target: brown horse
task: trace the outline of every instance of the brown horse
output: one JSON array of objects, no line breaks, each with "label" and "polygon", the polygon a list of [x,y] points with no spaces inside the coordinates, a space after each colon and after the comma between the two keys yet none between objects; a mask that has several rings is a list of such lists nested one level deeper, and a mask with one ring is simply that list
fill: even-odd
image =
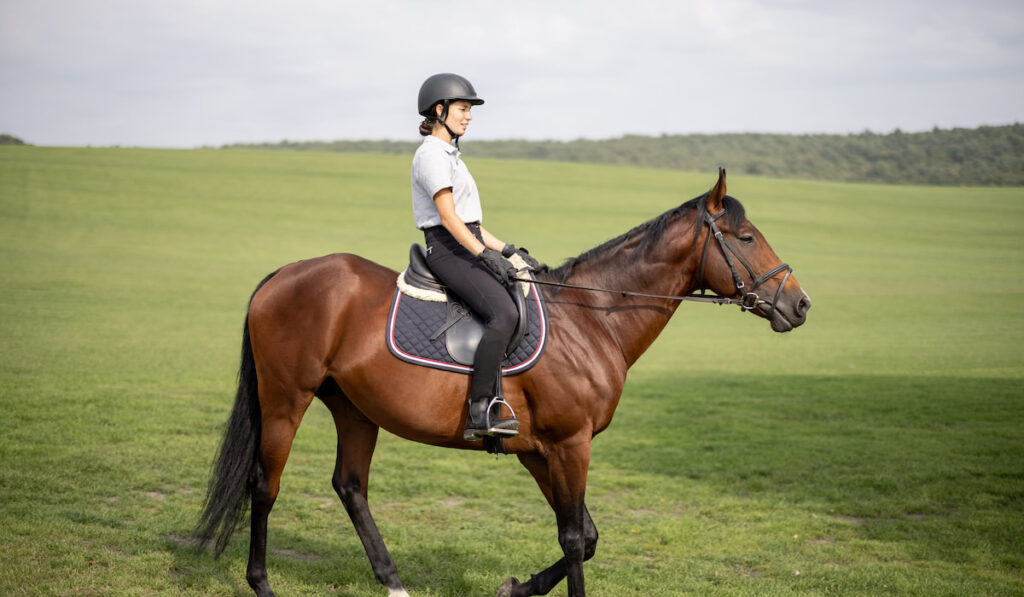
[{"label": "brown horse", "polygon": [[[327,405],[336,424],[338,441],[333,485],[357,530],[378,580],[395,596],[408,596],[367,506],[368,475],[379,427],[410,440],[449,448],[482,449],[481,442],[463,442],[462,433],[467,411],[469,376],[416,366],[396,359],[385,346],[385,324],[398,273],[353,254],[337,254],[287,265],[264,279],[251,296],[244,332],[238,393],[216,463],[197,533],[203,547],[216,537],[216,554],[221,554],[251,500],[251,532],[247,580],[259,597],[272,595],[266,571],[267,522],[296,430],[315,395]],[[498,596],[543,595],[566,577],[570,597],[585,596],[583,562],[594,556],[598,535],[584,502],[592,438],[611,423],[629,368],[654,341],[687,293],[708,289],[769,320],[774,331],[786,332],[804,323],[810,300],[733,198],[726,195],[725,170],[712,190],[538,277],[543,282],[575,285],[542,292],[550,319],[550,336],[545,355],[530,371],[504,379],[504,395],[520,419],[520,436],[505,441],[505,450],[515,454],[536,481],[554,511],[563,558],[525,583],[509,577],[499,589]],[[636,291],[630,294],[596,292],[579,288],[584,285]],[[762,285],[769,301],[752,292]]]}]

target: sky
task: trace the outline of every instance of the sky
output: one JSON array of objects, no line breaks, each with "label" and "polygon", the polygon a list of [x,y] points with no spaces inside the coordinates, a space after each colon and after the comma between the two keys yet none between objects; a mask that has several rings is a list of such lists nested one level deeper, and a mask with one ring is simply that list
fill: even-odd
[{"label": "sky", "polygon": [[426,2],[421,0],[1,0],[0,5],[0,130],[37,145],[183,147],[289,140],[417,139],[416,95],[423,80],[436,72],[456,72],[470,79],[486,103],[476,108],[466,139],[607,139],[629,134],[647,135],[744,132],[805,134],[912,131],[1024,122],[1024,3],[1020,0],[588,0]]}]

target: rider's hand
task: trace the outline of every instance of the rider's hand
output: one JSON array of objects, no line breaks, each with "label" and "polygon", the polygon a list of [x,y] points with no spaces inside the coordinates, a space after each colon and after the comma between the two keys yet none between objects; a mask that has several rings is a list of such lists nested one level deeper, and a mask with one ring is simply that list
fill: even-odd
[{"label": "rider's hand", "polygon": [[493,249],[486,248],[476,257],[507,286],[511,285],[515,281],[517,274],[515,267],[509,262],[502,258],[502,254]]},{"label": "rider's hand", "polygon": [[514,255],[519,255],[532,271],[545,272],[549,270],[548,266],[539,262],[529,254],[525,248],[517,248],[511,244],[506,244],[501,253],[504,257],[508,258]]}]

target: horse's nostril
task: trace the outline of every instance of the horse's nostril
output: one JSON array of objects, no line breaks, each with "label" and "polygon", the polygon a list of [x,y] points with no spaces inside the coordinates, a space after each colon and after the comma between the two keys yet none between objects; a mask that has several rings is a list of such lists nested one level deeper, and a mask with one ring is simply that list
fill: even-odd
[{"label": "horse's nostril", "polygon": [[808,296],[804,295],[799,301],[797,306],[797,310],[800,315],[804,315],[810,309],[811,305],[811,300]]}]

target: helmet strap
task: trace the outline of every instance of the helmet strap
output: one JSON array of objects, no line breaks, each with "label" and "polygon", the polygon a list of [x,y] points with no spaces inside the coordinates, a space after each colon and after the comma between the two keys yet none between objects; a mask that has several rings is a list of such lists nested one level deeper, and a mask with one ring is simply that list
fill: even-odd
[{"label": "helmet strap", "polygon": [[440,117],[440,121],[449,134],[452,138],[452,141],[456,148],[459,148],[459,135],[456,135],[447,124],[447,117],[449,112],[450,100],[447,99],[442,102],[443,108]]}]

